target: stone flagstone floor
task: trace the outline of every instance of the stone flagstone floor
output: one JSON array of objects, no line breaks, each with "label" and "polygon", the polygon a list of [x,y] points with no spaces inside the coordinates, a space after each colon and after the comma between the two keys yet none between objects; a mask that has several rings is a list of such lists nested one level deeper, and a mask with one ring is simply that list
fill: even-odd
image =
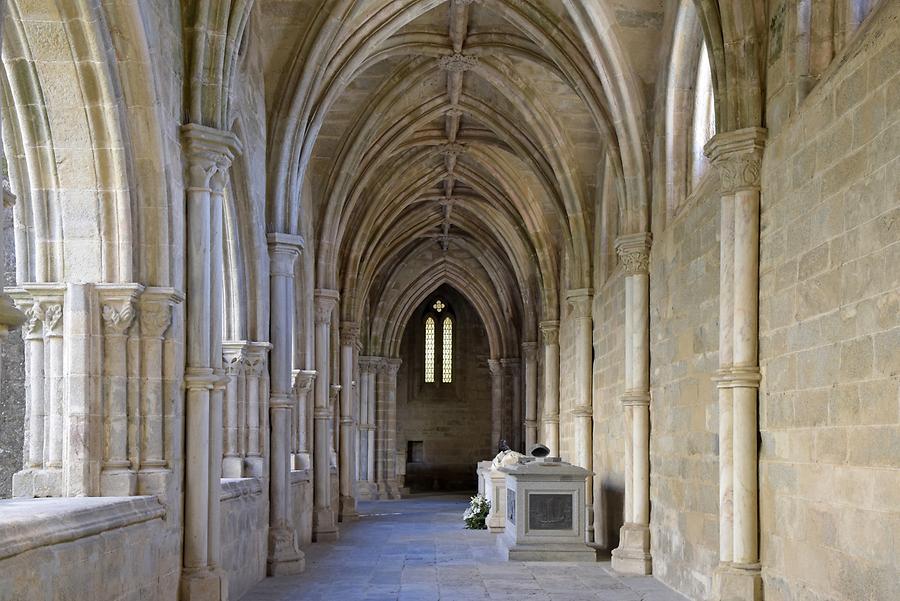
[{"label": "stone flagstone floor", "polygon": [[528,601],[686,601],[683,597],[651,577],[622,577],[615,574],[606,563],[589,564],[521,562],[505,562],[496,550],[496,536],[484,531],[465,531],[461,517],[469,499],[462,496],[417,496],[399,501],[360,502],[360,520],[341,525],[339,542],[317,543],[305,548],[307,571],[297,576],[265,579],[243,597],[241,601],[433,601],[479,601],[483,600]]}]

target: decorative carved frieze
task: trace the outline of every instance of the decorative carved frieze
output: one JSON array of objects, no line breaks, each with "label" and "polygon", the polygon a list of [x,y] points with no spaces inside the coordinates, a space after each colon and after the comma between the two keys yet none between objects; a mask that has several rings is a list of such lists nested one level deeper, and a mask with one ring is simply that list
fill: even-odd
[{"label": "decorative carved frieze", "polygon": [[478,63],[478,57],[467,55],[460,53],[453,53],[455,54],[442,56],[438,60],[439,67],[443,70],[450,72],[463,72],[471,70],[477,67]]}]

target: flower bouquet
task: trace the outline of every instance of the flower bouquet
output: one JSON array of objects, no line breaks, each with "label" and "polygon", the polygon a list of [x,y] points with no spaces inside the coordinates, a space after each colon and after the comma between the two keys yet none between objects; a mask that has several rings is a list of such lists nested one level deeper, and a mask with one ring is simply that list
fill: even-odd
[{"label": "flower bouquet", "polygon": [[483,495],[479,494],[471,498],[470,505],[465,511],[463,516],[466,525],[466,529],[486,529],[486,525],[485,521],[491,506],[491,502]]}]

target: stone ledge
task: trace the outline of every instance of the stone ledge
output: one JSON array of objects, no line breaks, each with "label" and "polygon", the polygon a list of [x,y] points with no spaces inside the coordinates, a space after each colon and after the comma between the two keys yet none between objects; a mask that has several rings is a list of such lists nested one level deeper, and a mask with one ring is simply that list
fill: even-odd
[{"label": "stone ledge", "polygon": [[67,542],[99,534],[103,532],[165,517],[166,509],[155,496],[137,496],[133,497],[83,497],[0,500],[0,561],[39,547]]},{"label": "stone ledge", "polygon": [[222,478],[220,481],[221,487],[220,500],[223,501],[249,495],[257,495],[262,493],[262,485],[259,478],[253,477],[247,478]]}]

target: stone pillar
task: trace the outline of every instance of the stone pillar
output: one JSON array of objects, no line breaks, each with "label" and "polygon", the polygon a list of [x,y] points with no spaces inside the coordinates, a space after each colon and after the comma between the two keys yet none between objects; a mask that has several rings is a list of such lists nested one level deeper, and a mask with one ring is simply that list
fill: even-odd
[{"label": "stone pillar", "polygon": [[525,376],[525,418],[524,422],[525,432],[525,451],[537,442],[537,344],[533,342],[525,342],[522,346]]},{"label": "stone pillar", "polygon": [[[575,340],[574,351],[575,393],[574,406],[571,412],[575,422],[575,461],[579,467],[592,471],[593,443],[592,375],[593,371],[592,314],[592,299],[593,291],[589,289],[570,290],[566,298],[573,309],[572,318],[574,322],[574,336]],[[586,489],[585,502],[586,532],[590,543],[593,539],[593,477],[588,475]]]},{"label": "stone pillar", "polygon": [[295,370],[293,390],[296,397],[297,414],[296,419],[296,428],[297,436],[296,451],[293,458],[293,470],[309,470],[312,464],[310,456],[308,432],[311,412],[309,394],[313,387],[317,374],[315,370]]},{"label": "stone pillar", "polygon": [[269,399],[270,425],[270,499],[268,557],[267,563],[269,576],[276,576],[300,573],[305,567],[304,556],[299,550],[293,522],[291,480],[290,482],[291,460],[292,417],[294,404],[292,368],[293,351],[294,283],[294,263],[301,253],[304,243],[302,237],[280,233],[270,233],[268,237],[270,264],[270,339],[272,346],[270,361],[270,395]]},{"label": "stone pillar", "polygon": [[612,552],[612,565],[617,571],[638,574],[650,574],[652,569],[650,549],[649,450],[650,359],[649,350],[649,257],[651,238],[647,232],[621,236],[616,242],[616,248],[624,267],[626,300],[625,305],[625,392],[622,399],[629,434],[626,438],[630,443],[629,459],[626,472],[626,521],[620,532],[620,546]]},{"label": "stone pillar", "polygon": [[135,303],[143,287],[138,285],[97,285],[100,295],[101,319],[103,326],[103,436],[103,455],[100,479],[100,495],[105,496],[131,496],[137,492],[137,473],[139,462],[132,463],[129,457],[129,438],[133,439],[139,430],[129,428],[129,421],[140,425],[140,416],[129,410],[128,401],[128,368],[127,333],[133,323],[136,310]]},{"label": "stone pillar", "polygon": [[722,199],[721,221],[720,366],[715,379],[719,391],[720,513],[720,565],[716,573],[716,593],[718,599],[762,600],[762,588],[759,558],[758,449],[758,393],[760,374],[758,365],[759,223],[760,174],[766,131],[759,127],[719,133],[706,146],[706,153],[720,173]]},{"label": "stone pillar", "polygon": [[540,323],[543,340],[544,364],[544,413],[543,417],[544,429],[544,443],[550,450],[550,456],[559,456],[560,449],[559,444],[559,359],[560,353],[558,336],[559,332],[559,322],[555,320],[548,320]]},{"label": "stone pillar", "polygon": [[219,320],[211,315],[216,302],[214,295],[221,288],[213,281],[222,279],[221,264],[212,265],[216,246],[212,235],[222,221],[213,211],[221,211],[221,193],[230,164],[240,151],[240,143],[232,133],[190,123],[182,128],[183,147],[187,165],[187,226],[185,255],[187,264],[185,407],[184,545],[181,596],[184,600],[220,600],[227,595],[227,582],[209,551],[217,552],[210,534],[210,515],[216,515],[219,502],[219,486],[211,476],[211,466],[221,466],[220,457],[212,457],[220,432],[211,432],[211,426],[222,421],[211,413],[216,409],[213,390],[222,380],[214,370],[221,357],[213,358],[210,353],[221,336],[221,330],[213,327]]},{"label": "stone pillar", "polygon": [[314,509],[313,532],[316,541],[338,540],[338,533],[335,514],[332,509],[330,474],[330,457],[332,445],[330,438],[330,422],[332,418],[330,405],[331,367],[331,326],[332,314],[339,297],[337,291],[320,289],[315,291],[316,331],[316,369],[314,418],[315,422],[314,441]]},{"label": "stone pillar", "polygon": [[354,470],[356,463],[356,452],[355,439],[356,419],[354,411],[354,374],[356,370],[357,346],[360,330],[359,325],[353,322],[344,322],[341,326],[340,336],[341,344],[341,379],[340,418],[341,433],[340,440],[340,514],[341,520],[354,519],[358,517],[354,487]]},{"label": "stone pillar", "polygon": [[500,360],[494,359],[489,359],[488,363],[491,375],[492,386],[491,387],[491,414],[492,436],[491,444],[495,453],[497,449],[499,442],[504,436],[503,421],[503,413],[504,409],[503,396],[503,372]]}]

